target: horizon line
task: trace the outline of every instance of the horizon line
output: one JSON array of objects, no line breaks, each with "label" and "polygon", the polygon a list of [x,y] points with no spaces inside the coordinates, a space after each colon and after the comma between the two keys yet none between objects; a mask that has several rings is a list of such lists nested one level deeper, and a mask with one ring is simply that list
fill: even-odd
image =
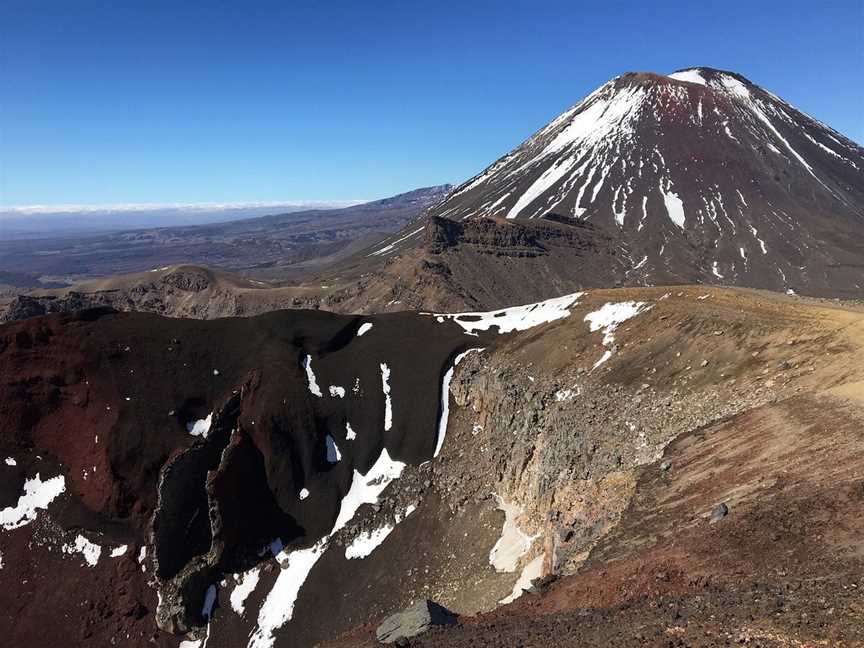
[{"label": "horizon line", "polygon": [[110,203],[64,203],[48,204],[0,205],[0,215],[42,215],[72,213],[130,212],[156,210],[200,211],[279,207],[323,207],[334,208],[354,206],[370,202],[370,199],[348,199],[346,200],[285,200],[220,202]]}]

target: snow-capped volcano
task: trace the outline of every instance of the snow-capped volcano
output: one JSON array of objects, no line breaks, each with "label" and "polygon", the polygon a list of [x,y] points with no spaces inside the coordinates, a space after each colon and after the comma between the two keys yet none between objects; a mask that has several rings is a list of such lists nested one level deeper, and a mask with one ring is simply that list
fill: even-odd
[{"label": "snow-capped volcano", "polygon": [[648,73],[628,73],[607,82],[491,166],[455,190],[448,199],[433,208],[430,214],[456,220],[484,217],[531,219],[551,215],[589,222],[619,244],[628,283],[649,283],[702,281],[821,293],[834,289],[864,290],[864,149],[847,138],[737,74],[708,68],[689,68],[666,76]]}]

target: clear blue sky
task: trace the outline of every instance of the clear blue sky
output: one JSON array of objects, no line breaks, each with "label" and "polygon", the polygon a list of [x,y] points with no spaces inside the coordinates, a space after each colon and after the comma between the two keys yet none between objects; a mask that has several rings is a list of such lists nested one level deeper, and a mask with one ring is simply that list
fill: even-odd
[{"label": "clear blue sky", "polygon": [[115,2],[4,0],[0,5],[0,192],[2,204],[231,201],[374,198],[420,186],[465,180],[610,77],[631,70],[667,71],[702,64],[737,71],[861,143],[864,139],[864,2],[739,1],[713,2],[411,2],[219,2],[119,0]]}]

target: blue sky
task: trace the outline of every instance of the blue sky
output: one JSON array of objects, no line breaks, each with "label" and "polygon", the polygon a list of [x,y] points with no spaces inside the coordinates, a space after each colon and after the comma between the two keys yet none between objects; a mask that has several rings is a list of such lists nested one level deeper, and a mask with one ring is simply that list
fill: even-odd
[{"label": "blue sky", "polygon": [[864,2],[753,1],[699,2],[291,2],[60,2],[3,0],[0,9],[0,203],[7,204],[243,201],[375,198],[430,184],[461,181],[477,172],[610,77],[631,70],[665,72],[698,64],[735,70],[861,143],[864,138]]}]

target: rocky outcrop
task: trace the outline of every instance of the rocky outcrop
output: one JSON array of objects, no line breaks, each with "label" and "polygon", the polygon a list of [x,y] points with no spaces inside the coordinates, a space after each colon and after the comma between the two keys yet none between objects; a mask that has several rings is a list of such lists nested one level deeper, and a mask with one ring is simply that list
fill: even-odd
[{"label": "rocky outcrop", "polygon": [[535,222],[518,222],[499,219],[481,218],[464,221],[455,221],[435,216],[428,217],[425,227],[425,246],[432,254],[440,254],[446,250],[460,246],[468,246],[478,253],[509,257],[534,257],[548,255],[550,246],[566,247],[585,251],[600,246],[608,246],[610,239],[588,223],[564,219],[551,214]]},{"label": "rocky outcrop", "polygon": [[239,423],[243,400],[252,396],[252,383],[247,383],[212,415],[207,438],[173,457],[163,468],[159,483],[159,498],[150,533],[159,597],[156,620],[159,629],[174,634],[185,634],[195,630],[202,631],[213,612],[204,613],[209,588],[231,573],[247,569],[260,561],[260,548],[275,538],[297,538],[303,533],[294,518],[280,510],[267,486],[262,456]]},{"label": "rocky outcrop", "polygon": [[387,618],[379,625],[376,631],[377,640],[385,644],[393,644],[402,645],[406,640],[424,633],[434,626],[443,626],[454,625],[457,621],[456,616],[445,608],[430,600],[421,600],[410,607]]},{"label": "rocky outcrop", "polygon": [[[521,506],[520,527],[529,536],[540,534],[520,564],[541,553],[545,558],[543,573],[567,574],[575,572],[592,547],[615,526],[632,499],[638,467],[660,460],[667,444],[677,437],[794,393],[794,386],[809,377],[813,368],[794,359],[819,346],[811,336],[806,342],[792,332],[796,324],[780,319],[758,333],[744,333],[724,319],[725,308],[690,309],[686,301],[699,302],[700,295],[681,293],[658,293],[665,300],[650,303],[653,309],[633,319],[627,335],[617,335],[611,363],[594,369],[593,364],[602,352],[593,347],[587,324],[580,322],[583,313],[602,304],[593,298],[568,319],[570,330],[565,326],[535,342],[464,359],[450,388],[457,408],[453,424],[458,452],[436,468],[436,479],[454,509],[483,498],[491,491],[504,500]],[[564,348],[572,361],[560,366],[554,359]],[[786,343],[787,339],[799,339],[793,354]],[[780,354],[769,358],[765,346],[773,346]]]}]

